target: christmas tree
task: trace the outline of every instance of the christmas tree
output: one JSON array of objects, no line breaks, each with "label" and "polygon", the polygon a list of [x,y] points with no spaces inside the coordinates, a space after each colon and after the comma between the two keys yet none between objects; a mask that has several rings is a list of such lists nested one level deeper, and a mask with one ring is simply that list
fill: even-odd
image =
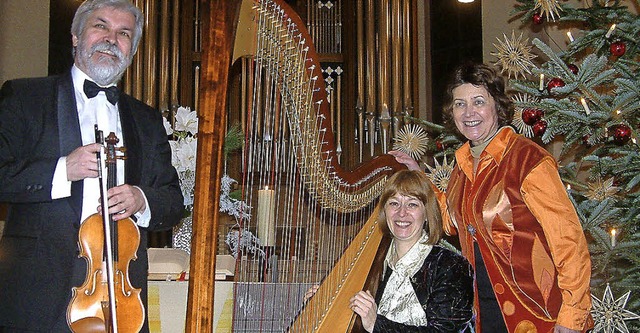
[{"label": "christmas tree", "polygon": [[[592,313],[596,322],[595,332],[640,332],[640,326],[640,234],[640,148],[637,141],[640,122],[640,43],[640,17],[636,14],[640,8],[640,0],[631,2],[596,0],[586,2],[581,9],[557,0],[518,0],[513,15],[523,20],[522,32],[513,32],[495,44],[496,67],[509,77],[509,85],[515,106],[513,126],[522,134],[535,140],[545,147],[560,147],[556,156],[560,164],[560,173],[576,209],[588,240],[592,263],[592,297],[594,304]],[[450,155],[459,144],[457,138],[442,126],[411,118],[438,138],[429,147],[437,152],[435,157]],[[567,41],[550,41],[557,46],[562,45],[561,50],[556,51],[536,37],[530,42],[523,36],[529,28],[546,29],[546,24],[566,31]],[[441,165],[436,161],[435,172],[451,167],[445,162]],[[403,141],[397,139],[396,149],[402,149]]]},{"label": "christmas tree", "polygon": [[[544,54],[540,65],[522,68],[521,73],[530,69],[530,74],[521,80],[512,80],[510,86],[517,92],[515,125],[523,134],[539,136],[545,145],[557,139],[562,145],[560,156],[562,177],[568,188],[588,239],[592,262],[592,294],[605,296],[594,298],[595,331],[610,332],[638,331],[638,311],[640,304],[640,150],[636,140],[640,121],[640,87],[639,80],[640,56],[638,40],[640,36],[640,17],[619,1],[593,1],[584,8],[574,8],[554,0],[519,0],[515,12],[532,25],[559,24],[566,30],[569,43],[565,49],[556,52],[536,38],[531,43]],[[614,299],[613,294],[625,296]]]}]

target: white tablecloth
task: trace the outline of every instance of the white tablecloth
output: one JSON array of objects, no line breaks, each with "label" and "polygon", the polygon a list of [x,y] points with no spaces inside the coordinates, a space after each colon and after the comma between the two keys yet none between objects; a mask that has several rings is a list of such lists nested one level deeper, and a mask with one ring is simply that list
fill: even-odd
[{"label": "white tablecloth", "polygon": [[[148,305],[150,332],[155,333],[177,333],[184,332],[186,313],[188,286],[188,281],[148,281],[149,298]],[[232,315],[233,307],[233,282],[229,281],[216,281],[214,293],[214,307],[213,332],[220,333],[231,332]]]}]

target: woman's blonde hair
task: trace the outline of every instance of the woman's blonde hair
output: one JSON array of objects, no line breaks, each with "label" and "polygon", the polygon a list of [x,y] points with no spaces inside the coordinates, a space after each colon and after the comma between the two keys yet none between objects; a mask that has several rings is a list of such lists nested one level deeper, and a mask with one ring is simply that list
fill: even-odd
[{"label": "woman's blonde hair", "polygon": [[378,222],[380,226],[385,234],[391,234],[386,221],[387,217],[384,208],[388,200],[392,197],[397,194],[414,197],[423,203],[427,220],[425,224],[425,228],[429,236],[427,244],[434,245],[441,239],[443,231],[439,206],[430,181],[424,172],[415,170],[403,170],[394,174],[387,182],[379,199],[378,206]]}]

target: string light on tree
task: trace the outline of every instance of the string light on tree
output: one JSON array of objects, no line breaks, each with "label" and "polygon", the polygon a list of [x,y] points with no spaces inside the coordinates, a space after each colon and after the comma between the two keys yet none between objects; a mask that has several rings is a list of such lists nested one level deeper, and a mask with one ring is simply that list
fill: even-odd
[{"label": "string light on tree", "polygon": [[610,38],[612,34],[616,27],[616,23],[612,24],[605,35],[605,38]]},{"label": "string light on tree", "polygon": [[567,33],[566,34],[570,42],[574,42],[574,37],[572,35],[571,31],[567,31]]},{"label": "string light on tree", "polygon": [[611,234],[611,246],[612,248],[616,246],[616,236],[617,230],[614,228],[612,228],[610,232]]},{"label": "string light on tree", "polygon": [[580,100],[581,103],[584,109],[586,114],[589,115],[590,115],[590,110],[588,105],[585,99],[586,98],[581,97]]}]

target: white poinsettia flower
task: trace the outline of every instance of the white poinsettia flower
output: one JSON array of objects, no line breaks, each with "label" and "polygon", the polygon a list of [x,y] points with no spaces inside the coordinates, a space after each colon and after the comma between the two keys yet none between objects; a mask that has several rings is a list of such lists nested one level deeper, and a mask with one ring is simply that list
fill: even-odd
[{"label": "white poinsettia flower", "polygon": [[173,133],[174,132],[172,127],[171,126],[171,125],[167,119],[168,118],[162,117],[163,121],[163,125],[165,129],[167,135],[172,135]]},{"label": "white poinsettia flower", "polygon": [[179,172],[189,170],[194,171],[196,163],[197,140],[189,137],[182,140],[178,141],[175,147],[174,154],[175,152],[175,160],[173,164]]},{"label": "white poinsettia flower", "polygon": [[193,135],[197,134],[198,128],[198,122],[197,113],[195,110],[193,111],[188,107],[179,107],[175,115],[175,120],[174,131],[185,131],[190,133]]},{"label": "white poinsettia flower", "polygon": [[179,149],[180,143],[180,142],[173,140],[169,140],[169,142],[171,149],[172,155],[171,162],[172,160],[172,165],[177,168],[178,163],[177,150]]}]

